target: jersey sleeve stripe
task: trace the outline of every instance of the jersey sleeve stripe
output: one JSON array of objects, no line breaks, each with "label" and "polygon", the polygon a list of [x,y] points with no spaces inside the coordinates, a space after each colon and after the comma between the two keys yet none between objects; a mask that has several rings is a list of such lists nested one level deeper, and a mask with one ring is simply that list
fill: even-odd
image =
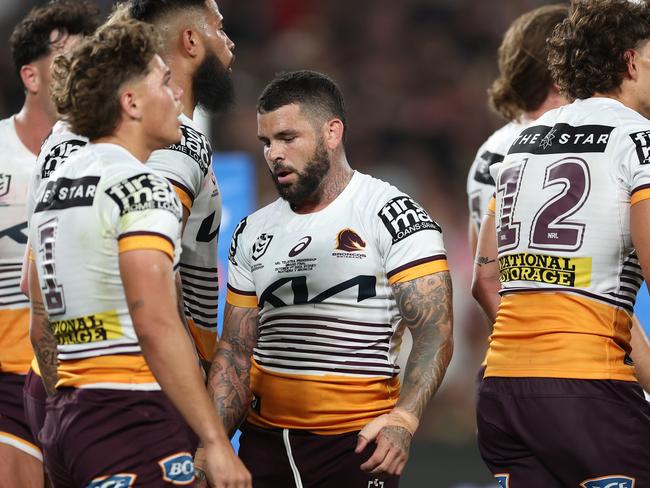
[{"label": "jersey sleeve stripe", "polygon": [[437,255],[431,257],[420,259],[399,267],[386,274],[390,285],[400,282],[410,281],[426,275],[448,270],[447,260],[445,255]]},{"label": "jersey sleeve stripe", "polygon": [[179,201],[180,199],[182,205],[189,210],[193,209],[192,208],[193,202],[188,193],[187,193],[182,189],[176,186],[174,186],[174,190],[179,198]]},{"label": "jersey sleeve stripe", "polygon": [[245,292],[241,292],[229,286],[228,287],[226,297],[226,302],[234,306],[245,308],[256,308],[258,305],[257,297],[254,293],[252,294]]},{"label": "jersey sleeve stripe", "polygon": [[631,205],[635,205],[635,204],[647,199],[650,199],[650,185],[643,185],[636,188],[632,191],[631,198]]},{"label": "jersey sleeve stripe", "polygon": [[495,196],[492,196],[488,204],[487,208],[487,212],[494,214],[496,211],[496,200]]},{"label": "jersey sleeve stripe", "polygon": [[166,254],[173,260],[174,258],[174,244],[168,237],[161,234],[150,232],[132,232],[123,234],[118,239],[119,253],[141,249],[153,249],[162,251]]}]

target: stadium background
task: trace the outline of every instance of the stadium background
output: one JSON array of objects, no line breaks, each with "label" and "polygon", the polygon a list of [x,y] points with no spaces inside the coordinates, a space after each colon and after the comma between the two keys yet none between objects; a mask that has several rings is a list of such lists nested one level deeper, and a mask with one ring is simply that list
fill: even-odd
[{"label": "stadium background", "polygon": [[[227,247],[231,230],[239,216],[276,198],[256,136],[255,102],[264,85],[279,71],[308,68],[326,72],[342,86],[348,108],[348,159],[354,168],[391,182],[420,201],[442,226],[454,282],[455,354],[441,390],[429,406],[414,442],[403,482],[403,487],[474,488],[493,486],[476,450],[474,412],[476,372],[483,354],[487,330],[469,291],[472,267],[466,238],[467,216],[464,179],[477,147],[503,122],[486,108],[486,90],[496,74],[496,51],[503,33],[513,18],[534,7],[555,2],[531,0],[218,0],[228,33],[236,44],[233,76],[237,93],[237,105],[227,114],[211,120],[211,140],[217,153],[215,165],[226,203],[220,246]],[[22,89],[16,76],[7,43],[14,24],[34,5],[46,3],[38,0],[2,0],[0,11],[0,73],[0,118],[4,118],[20,109],[23,99]],[[650,305],[638,312],[650,324]],[[96,0],[106,13],[114,1]]]}]

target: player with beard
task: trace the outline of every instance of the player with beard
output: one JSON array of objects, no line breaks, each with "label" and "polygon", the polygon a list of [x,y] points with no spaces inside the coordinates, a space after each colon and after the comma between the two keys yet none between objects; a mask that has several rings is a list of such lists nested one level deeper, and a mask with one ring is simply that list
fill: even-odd
[{"label": "player with beard", "polygon": [[[10,39],[11,51],[16,69],[25,91],[25,102],[19,113],[0,122],[0,223],[0,339],[0,482],[3,486],[42,487],[44,482],[42,456],[36,434],[29,427],[24,409],[23,386],[29,382],[30,362],[38,370],[29,338],[29,302],[21,292],[20,279],[21,264],[27,248],[27,221],[26,204],[27,188],[40,146],[56,119],[56,110],[50,98],[49,82],[52,59],[60,53],[66,52],[85,34],[92,33],[98,22],[98,10],[86,1],[57,1],[33,9],[15,28]],[[37,375],[33,374],[33,382],[36,390],[44,397],[43,387]],[[42,351],[38,342],[33,348],[38,356]]]},{"label": "player with beard", "polygon": [[[418,203],[391,185],[351,169],[344,154],[345,112],[341,92],[327,76],[307,70],[280,75],[265,88],[258,102],[258,136],[264,146],[264,156],[281,198],[241,221],[232,238],[224,328],[210,372],[209,385],[217,412],[231,434],[243,420],[240,455],[252,474],[255,487],[378,486],[395,487],[406,462],[411,440],[426,404],[441,383],[452,353],[452,321],[451,286],[440,228]],[[400,385],[396,360],[404,328],[409,327],[415,342],[407,363],[404,384]]]},{"label": "player with beard", "polygon": [[208,364],[212,357],[217,337],[218,282],[217,257],[218,233],[221,221],[221,197],[212,165],[212,149],[208,140],[191,118],[197,106],[210,113],[222,112],[234,101],[234,91],[231,75],[231,66],[234,60],[234,44],[224,31],[224,21],[215,0],[131,0],[129,11],[132,18],[153,24],[162,33],[164,44],[163,57],[171,68],[173,82],[182,88],[184,109],[181,119],[182,138],[179,143],[153,153],[146,164],[171,182],[183,204],[183,250],[180,263],[180,272],[185,315],[200,358]]}]

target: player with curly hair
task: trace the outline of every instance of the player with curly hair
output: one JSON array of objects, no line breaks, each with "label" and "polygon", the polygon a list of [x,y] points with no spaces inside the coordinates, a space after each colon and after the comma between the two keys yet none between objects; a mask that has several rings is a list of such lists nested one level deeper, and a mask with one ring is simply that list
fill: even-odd
[{"label": "player with curly hair", "polygon": [[631,347],[632,313],[637,292],[650,271],[650,57],[650,4],[625,0],[575,0],[566,19],[556,27],[549,41],[549,65],[554,81],[573,103],[546,113],[516,136],[503,162],[490,168],[497,187],[494,214],[496,229],[481,228],[479,249],[485,237],[492,240],[493,253],[481,254],[498,262],[501,284],[501,298],[496,312],[492,303],[481,301],[482,307],[496,319],[477,407],[478,436],[481,454],[502,487],[519,488],[580,486],[586,488],[647,486],[650,482],[650,454],[646,445],[650,435],[650,408],[637,381]]},{"label": "player with curly hair", "polygon": [[0,166],[0,278],[2,284],[0,296],[0,480],[8,486],[34,487],[43,486],[42,454],[36,435],[29,427],[23,395],[23,386],[31,385],[35,395],[45,396],[34,354],[41,354],[41,344],[35,343],[33,349],[29,339],[29,304],[21,289],[20,271],[27,245],[26,189],[42,142],[56,121],[56,110],[50,98],[49,82],[52,59],[58,54],[66,52],[84,35],[91,33],[98,24],[98,9],[88,2],[72,0],[59,0],[34,9],[15,27],[10,39],[11,52],[17,73],[24,87],[25,101],[19,113],[0,122],[0,152],[3,156]]}]

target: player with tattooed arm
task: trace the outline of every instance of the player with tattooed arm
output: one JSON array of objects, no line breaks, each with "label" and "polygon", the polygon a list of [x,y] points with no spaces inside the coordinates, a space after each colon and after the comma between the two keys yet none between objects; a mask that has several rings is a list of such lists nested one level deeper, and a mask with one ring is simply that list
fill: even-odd
[{"label": "player with tattooed arm", "polygon": [[[258,102],[258,134],[271,175],[281,198],[242,220],[232,237],[224,328],[210,372],[209,388],[218,414],[231,434],[244,421],[239,454],[251,473],[256,488],[338,486],[369,486],[382,480],[385,487],[396,487],[407,460],[410,444],[426,405],[441,383],[452,354],[452,290],[440,227],[417,202],[391,185],[351,169],[344,151],[346,120],[342,95],[333,81],[324,75],[307,70],[280,75],[265,88]],[[396,359],[404,329],[409,327],[414,339],[402,385]]]}]

